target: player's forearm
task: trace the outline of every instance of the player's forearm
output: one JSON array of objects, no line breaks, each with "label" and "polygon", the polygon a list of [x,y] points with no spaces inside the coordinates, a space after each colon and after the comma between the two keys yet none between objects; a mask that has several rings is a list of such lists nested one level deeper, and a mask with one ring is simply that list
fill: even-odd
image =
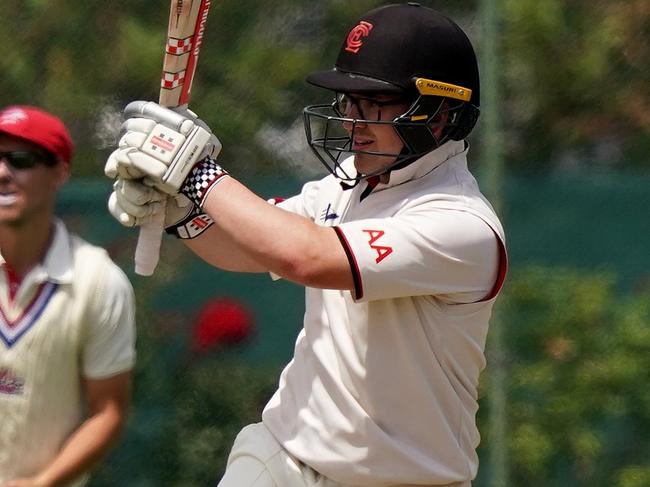
[{"label": "player's forearm", "polygon": [[[264,268],[287,279],[307,286],[337,289],[353,289],[353,283],[348,261],[333,228],[319,226],[307,219],[269,204],[232,178],[225,177],[213,187],[203,205],[204,211],[211,215],[220,229],[247,255]],[[212,253],[220,251],[213,248]]]},{"label": "player's forearm", "polygon": [[258,262],[250,255],[227,234],[219,226],[215,224],[196,238],[181,240],[184,244],[198,256],[211,265],[224,270],[231,271],[255,273],[268,272],[268,268]]},{"label": "player's forearm", "polygon": [[109,451],[117,439],[123,427],[125,420],[123,412],[114,407],[108,407],[87,419],[69,438],[55,459],[49,464],[47,468],[38,475],[39,485],[50,487],[56,487],[67,484],[92,469]]}]

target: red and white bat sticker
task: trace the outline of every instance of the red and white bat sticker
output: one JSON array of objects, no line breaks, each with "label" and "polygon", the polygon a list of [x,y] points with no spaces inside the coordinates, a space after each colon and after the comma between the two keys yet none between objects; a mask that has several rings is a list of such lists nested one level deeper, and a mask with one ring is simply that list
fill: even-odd
[{"label": "red and white bat sticker", "polygon": [[173,55],[181,55],[189,52],[192,50],[193,40],[193,36],[192,36],[182,39],[170,37],[167,42],[166,52]]},{"label": "red and white bat sticker", "polygon": [[176,73],[164,72],[161,78],[161,87],[165,89],[172,89],[176,88],[180,86],[184,83],[186,74],[186,70],[182,70]]}]

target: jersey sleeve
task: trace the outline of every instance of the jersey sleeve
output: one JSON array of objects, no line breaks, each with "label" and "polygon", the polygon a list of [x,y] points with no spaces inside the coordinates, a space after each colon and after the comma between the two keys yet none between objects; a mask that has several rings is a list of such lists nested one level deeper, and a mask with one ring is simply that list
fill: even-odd
[{"label": "jersey sleeve", "polygon": [[317,197],[320,185],[320,181],[312,181],[303,185],[301,192],[299,194],[278,203],[275,205],[281,208],[308,218],[313,221],[315,220],[314,209],[315,205],[314,203]]},{"label": "jersey sleeve", "polygon": [[[279,201],[268,201],[272,204],[287,211],[306,217],[313,221],[315,220],[314,213],[314,202],[318,194],[320,182],[318,181],[312,181],[303,185],[301,192],[293,197]],[[269,274],[272,280],[276,281],[283,279],[278,275],[271,272]]]},{"label": "jersey sleeve", "polygon": [[83,373],[85,377],[93,379],[105,378],[132,369],[135,363],[136,354],[135,347],[136,332],[135,327],[135,303],[133,289],[128,279],[121,269],[111,262],[104,268],[97,287],[97,292],[94,299],[93,314],[88,321],[88,330],[83,351]]},{"label": "jersey sleeve", "polygon": [[358,302],[423,295],[434,295],[447,303],[466,303],[479,301],[489,295],[495,284],[499,270],[500,246],[499,239],[489,225],[476,215],[464,211],[419,208],[409,210],[393,217],[361,220],[344,223],[335,228],[348,257],[355,280],[354,298]]}]

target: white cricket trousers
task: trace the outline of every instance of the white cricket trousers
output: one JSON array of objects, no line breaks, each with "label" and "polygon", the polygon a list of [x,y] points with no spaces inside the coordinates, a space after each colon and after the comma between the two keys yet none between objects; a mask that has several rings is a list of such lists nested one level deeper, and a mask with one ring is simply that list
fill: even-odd
[{"label": "white cricket trousers", "polygon": [[[278,443],[262,422],[245,426],[236,437],[228,459],[225,473],[217,487],[349,487],[325,477],[292,456]],[[470,487],[472,483],[468,482],[439,487]]]},{"label": "white cricket trousers", "polygon": [[237,436],[235,440],[227,462],[226,471],[217,487],[344,487],[319,474],[290,455],[276,440],[262,422],[245,426]]}]

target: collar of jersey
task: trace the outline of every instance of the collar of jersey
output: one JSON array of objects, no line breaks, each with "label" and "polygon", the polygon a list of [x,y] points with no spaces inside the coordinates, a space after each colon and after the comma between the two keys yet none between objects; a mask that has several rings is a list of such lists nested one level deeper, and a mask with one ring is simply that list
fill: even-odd
[{"label": "collar of jersey", "polygon": [[468,150],[468,146],[465,141],[449,141],[410,164],[402,168],[390,172],[388,183],[379,182],[373,190],[375,192],[390,188],[424,176],[443,163]]},{"label": "collar of jersey", "polygon": [[[402,184],[410,180],[414,180],[424,176],[443,163],[459,155],[468,151],[470,145],[465,141],[448,141],[440,147],[428,153],[405,167],[391,171],[388,183],[379,183],[373,188],[373,192],[375,192]],[[351,155],[342,162],[345,173],[352,177],[356,176],[356,170],[354,167],[354,155]],[[361,185],[356,187],[365,188],[366,185]]]},{"label": "collar of jersey", "polygon": [[[50,246],[43,261],[27,274],[36,282],[42,282],[49,281],[62,284],[70,283],[72,281],[73,269],[72,249],[70,243],[70,236],[65,226],[61,220],[55,218],[55,223],[54,235]],[[5,260],[0,254],[0,264],[4,264]]]}]

